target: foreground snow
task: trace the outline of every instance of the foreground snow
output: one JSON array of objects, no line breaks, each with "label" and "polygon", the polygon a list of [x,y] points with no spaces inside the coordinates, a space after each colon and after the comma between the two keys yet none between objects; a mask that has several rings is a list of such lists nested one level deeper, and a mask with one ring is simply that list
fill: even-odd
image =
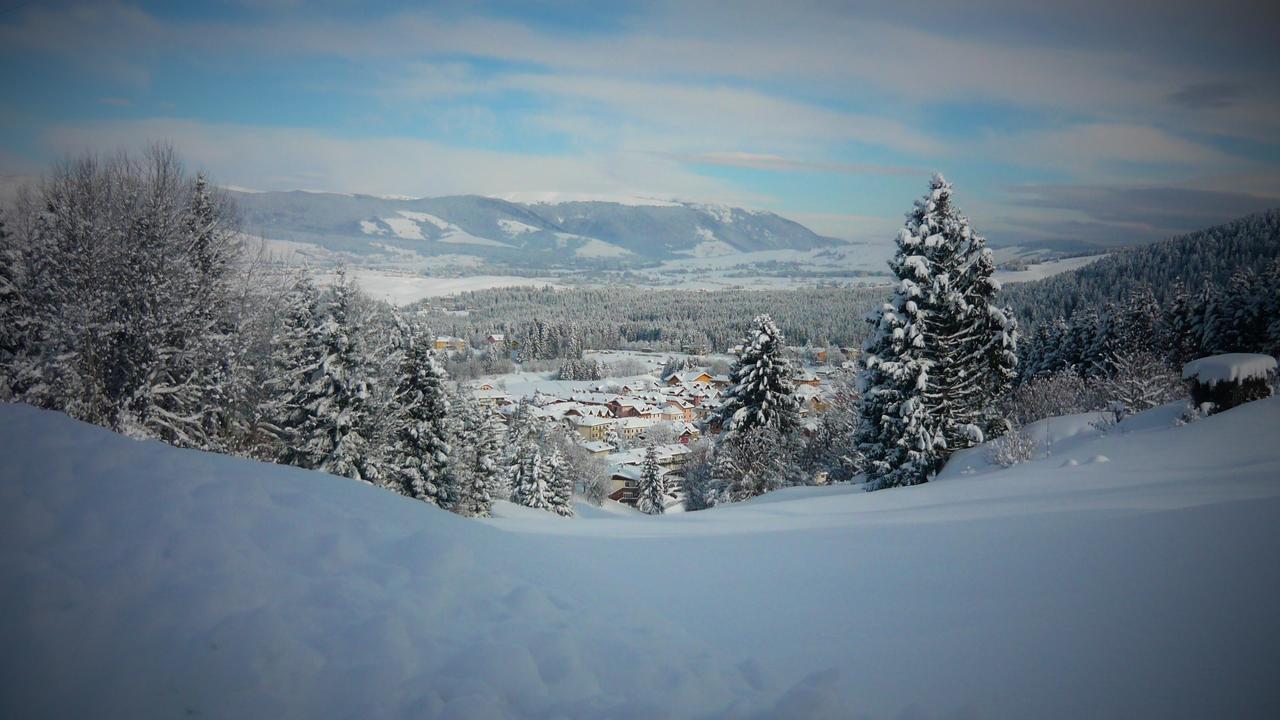
[{"label": "foreground snow", "polygon": [[1280,399],[1247,405],[1183,427],[1173,427],[1174,407],[1139,415],[1102,437],[1081,417],[1044,424],[1045,458],[1004,471],[987,466],[979,449],[958,457],[936,483],[868,494],[851,487],[791,489],[715,511],[651,518],[610,507],[570,521],[504,504],[495,520],[469,521],[341,478],[137,442],[28,407],[0,407],[0,717],[912,717],[1273,717],[1280,713],[1280,625],[1273,592],[1280,586]]}]

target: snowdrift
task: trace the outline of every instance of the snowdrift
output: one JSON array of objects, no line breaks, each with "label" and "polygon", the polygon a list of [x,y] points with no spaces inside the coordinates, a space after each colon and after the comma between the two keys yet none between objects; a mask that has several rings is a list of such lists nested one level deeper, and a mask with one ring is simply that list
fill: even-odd
[{"label": "snowdrift", "polygon": [[1168,407],[1135,417],[1103,437],[1068,418],[1045,458],[1002,471],[984,464],[978,451],[957,459],[936,483],[866,494],[852,487],[791,489],[730,508],[656,518],[600,511],[574,520],[511,510],[488,522],[469,521],[343,478],[138,442],[43,411],[6,404],[0,410],[0,717],[440,717],[455,718],[562,717],[1179,718],[1280,716],[1280,618],[1274,610],[1280,579],[1280,399],[1257,402],[1178,428]]}]

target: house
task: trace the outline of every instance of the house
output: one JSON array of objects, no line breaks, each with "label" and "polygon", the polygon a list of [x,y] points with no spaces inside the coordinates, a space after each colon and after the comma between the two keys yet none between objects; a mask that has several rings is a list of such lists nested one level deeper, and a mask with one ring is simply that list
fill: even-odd
[{"label": "house", "polygon": [[796,385],[804,385],[816,387],[820,384],[820,378],[814,373],[806,370],[798,373],[794,376],[793,380]]},{"label": "house", "polygon": [[690,423],[685,423],[680,430],[677,439],[682,445],[688,445],[699,438],[701,434],[700,430],[694,425]]},{"label": "house", "polygon": [[617,421],[617,426],[619,434],[624,438],[633,439],[642,435],[643,433],[657,424],[657,420],[648,419],[636,417],[627,417]]},{"label": "house", "polygon": [[446,335],[436,336],[434,343],[434,349],[439,350],[457,352],[464,352],[467,348],[467,343],[465,339]]},{"label": "house", "polygon": [[639,417],[647,405],[644,401],[639,399],[626,397],[618,397],[609,402],[608,406],[615,417],[622,418]]},{"label": "house", "polygon": [[491,346],[500,346],[504,344],[505,340],[505,335],[501,333],[494,333],[486,336],[485,341],[486,345]]},{"label": "house", "polygon": [[615,421],[610,418],[587,416],[575,416],[568,418],[569,423],[578,433],[582,437],[587,440],[602,440],[606,437],[608,429]]},{"label": "house", "polygon": [[710,384],[713,380],[712,376],[708,373],[704,371],[686,371],[671,373],[664,378],[664,382],[669,386],[697,383]]},{"label": "house", "polygon": [[[639,497],[639,486],[643,471],[638,465],[626,465],[614,469],[610,477],[609,498],[616,501],[635,506]],[[666,481],[669,498],[665,504],[667,508],[682,502],[683,484],[683,478],[669,470],[661,470],[662,475]]]},{"label": "house", "polygon": [[632,464],[615,468],[610,477],[609,498],[613,500],[634,506],[638,502],[639,492],[639,483],[642,476],[642,469]]},{"label": "house", "polygon": [[473,398],[481,405],[487,407],[501,407],[510,405],[515,402],[514,398],[510,395],[503,391],[490,388],[486,390],[479,390],[473,393]]},{"label": "house", "polygon": [[593,441],[582,442],[580,445],[589,452],[592,456],[604,456],[614,451],[614,446],[604,441],[595,440]]},{"label": "house", "polygon": [[690,401],[675,397],[666,399],[668,407],[678,409],[684,422],[691,422],[694,418],[694,403]]},{"label": "house", "polygon": [[722,389],[730,385],[731,381],[729,375],[714,375],[711,380],[711,384],[718,389]]}]

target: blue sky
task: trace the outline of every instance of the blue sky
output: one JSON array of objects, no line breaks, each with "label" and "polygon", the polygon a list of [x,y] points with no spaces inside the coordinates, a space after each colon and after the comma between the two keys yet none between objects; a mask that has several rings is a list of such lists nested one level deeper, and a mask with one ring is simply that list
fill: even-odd
[{"label": "blue sky", "polygon": [[1273,35],[1278,14],[1263,3],[1102,2],[1032,3],[1007,1],[864,3],[599,2],[499,3],[212,2],[208,3],[25,3],[0,1],[0,174],[26,178],[68,153],[134,147],[163,139],[221,183],[259,189],[310,189],[414,196],[475,193],[521,198],[647,196],[726,202],[781,212],[830,235],[858,239],[888,238],[933,170],[946,172],[976,226],[994,240],[1155,238],[1280,204],[1280,54]]}]

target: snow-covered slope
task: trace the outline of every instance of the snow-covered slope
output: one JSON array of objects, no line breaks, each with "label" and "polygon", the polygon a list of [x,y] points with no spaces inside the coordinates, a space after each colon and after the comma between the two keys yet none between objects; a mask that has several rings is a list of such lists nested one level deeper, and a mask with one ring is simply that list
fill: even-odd
[{"label": "snow-covered slope", "polygon": [[1178,428],[1168,407],[1135,417],[1103,437],[1077,417],[1045,429],[1056,440],[1048,458],[998,471],[971,452],[928,485],[866,494],[849,487],[791,489],[726,509],[656,518],[600,512],[573,521],[505,507],[502,518],[472,522],[346,479],[129,440],[31,407],[0,405],[0,712],[2,717],[607,717],[1132,718],[1275,717],[1280,711],[1280,617],[1273,611],[1280,580],[1280,401],[1268,399]]}]

